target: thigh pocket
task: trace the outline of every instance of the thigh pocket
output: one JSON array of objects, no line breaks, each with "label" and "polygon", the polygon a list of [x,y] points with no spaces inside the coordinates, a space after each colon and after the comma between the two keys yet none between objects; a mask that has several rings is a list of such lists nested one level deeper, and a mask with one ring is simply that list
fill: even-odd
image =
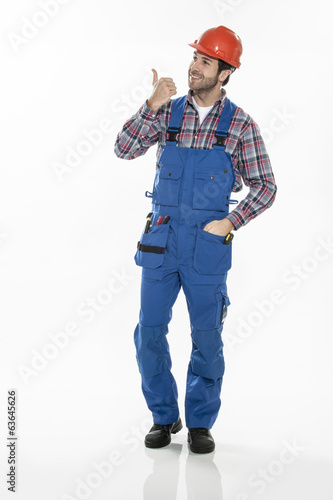
[{"label": "thigh pocket", "polygon": [[134,258],[136,265],[152,269],[160,267],[163,263],[170,224],[160,224],[151,228],[148,233],[142,233],[140,240],[137,245],[137,250]]},{"label": "thigh pocket", "polygon": [[194,253],[193,266],[196,271],[201,274],[215,275],[224,274],[231,268],[232,254],[232,244],[226,245],[223,243],[226,236],[221,236],[210,233],[198,227],[197,230],[196,240]]},{"label": "thigh pocket", "polygon": [[159,205],[172,206],[178,206],[179,202],[179,196],[182,174],[183,167],[181,165],[167,164],[162,165],[158,165],[156,172],[155,177],[153,192],[153,197],[152,202]]},{"label": "thigh pocket", "polygon": [[227,315],[228,307],[230,305],[230,301],[228,296],[226,292],[220,291],[217,294],[218,307],[218,311],[216,321],[217,321],[217,325],[222,324],[223,324]]}]

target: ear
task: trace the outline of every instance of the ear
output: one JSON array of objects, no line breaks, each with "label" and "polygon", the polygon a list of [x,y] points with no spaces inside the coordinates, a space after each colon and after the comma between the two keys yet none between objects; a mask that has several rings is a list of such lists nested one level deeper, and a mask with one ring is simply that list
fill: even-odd
[{"label": "ear", "polygon": [[227,70],[223,70],[219,73],[219,77],[218,78],[221,83],[223,83],[226,78],[231,74],[231,70],[225,69]]}]

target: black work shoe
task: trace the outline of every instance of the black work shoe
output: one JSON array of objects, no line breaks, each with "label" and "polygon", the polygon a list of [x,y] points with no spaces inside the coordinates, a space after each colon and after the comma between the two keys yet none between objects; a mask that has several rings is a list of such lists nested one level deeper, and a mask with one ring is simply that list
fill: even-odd
[{"label": "black work shoe", "polygon": [[171,434],[174,434],[178,432],[182,429],[182,423],[179,417],[178,421],[172,424],[164,425],[154,424],[147,435],[145,437],[145,446],[149,448],[160,448],[168,445],[171,441]]},{"label": "black work shoe", "polygon": [[209,453],[215,450],[215,443],[209,429],[203,428],[188,428],[188,439],[190,450],[194,453]]}]

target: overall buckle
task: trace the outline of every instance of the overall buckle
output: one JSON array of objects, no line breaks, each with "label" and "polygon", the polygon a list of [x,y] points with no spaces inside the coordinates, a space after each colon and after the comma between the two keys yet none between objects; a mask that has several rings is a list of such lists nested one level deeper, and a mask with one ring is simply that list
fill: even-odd
[{"label": "overall buckle", "polygon": [[216,137],[217,142],[212,145],[214,146],[218,146],[225,147],[225,141],[227,137],[226,135],[215,134],[215,139]]},{"label": "overall buckle", "polygon": [[180,132],[180,128],[169,128],[167,131],[167,141],[174,142],[176,142],[176,137],[179,133]]}]

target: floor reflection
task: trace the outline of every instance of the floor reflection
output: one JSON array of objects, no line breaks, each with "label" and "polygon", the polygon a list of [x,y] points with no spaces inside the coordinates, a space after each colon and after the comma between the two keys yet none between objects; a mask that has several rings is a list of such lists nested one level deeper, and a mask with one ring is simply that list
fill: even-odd
[{"label": "floor reflection", "polygon": [[187,488],[187,496],[188,500],[223,500],[222,481],[221,475],[218,468],[214,462],[214,457],[215,453],[204,454],[200,455],[189,452],[189,453],[186,463],[185,476]]},{"label": "floor reflection", "polygon": [[173,500],[177,498],[177,494],[180,466],[180,456],[184,445],[176,443],[171,443],[166,449],[153,449],[145,448],[146,455],[153,460],[153,471],[147,478],[144,484],[143,491],[143,496],[144,500],[156,500],[157,497],[160,500]]},{"label": "floor reflection", "polygon": [[[143,496],[144,500],[175,500],[181,497],[177,496],[180,482],[185,479],[187,494],[187,500],[223,500],[222,479],[218,468],[214,462],[214,453],[204,454],[201,455],[192,453],[186,446],[186,454],[182,454],[183,444],[171,443],[167,448],[157,450],[145,448],[145,453],[153,462],[153,470],[145,481],[143,489]],[[186,459],[185,470],[185,478],[180,478],[180,471],[185,469],[182,460]]]}]

